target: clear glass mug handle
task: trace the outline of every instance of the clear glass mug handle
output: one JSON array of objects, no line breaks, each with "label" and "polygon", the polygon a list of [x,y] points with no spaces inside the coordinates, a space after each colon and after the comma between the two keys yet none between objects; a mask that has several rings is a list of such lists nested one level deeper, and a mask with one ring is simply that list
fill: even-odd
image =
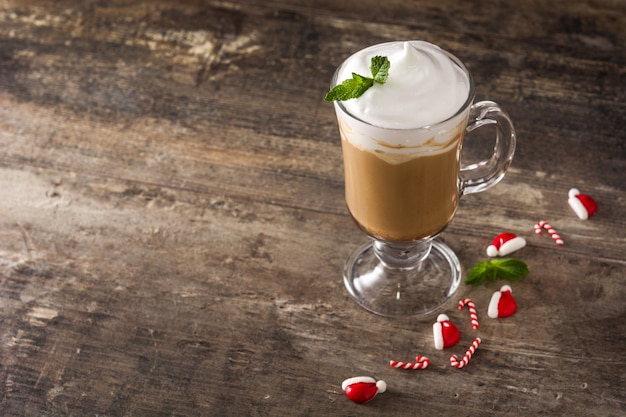
[{"label": "clear glass mug handle", "polygon": [[493,152],[490,157],[477,163],[461,167],[461,195],[470,194],[485,191],[498,183],[504,176],[512,160],[516,145],[515,131],[511,120],[508,115],[497,103],[490,101],[482,101],[472,105],[469,115],[469,119],[466,134],[484,126],[494,125],[496,129],[496,140]]}]

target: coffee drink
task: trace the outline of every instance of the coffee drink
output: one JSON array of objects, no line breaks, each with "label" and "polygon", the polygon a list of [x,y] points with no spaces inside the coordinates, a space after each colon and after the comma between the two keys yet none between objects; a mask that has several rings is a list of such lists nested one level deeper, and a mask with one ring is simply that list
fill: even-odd
[{"label": "coffee drink", "polygon": [[[481,192],[497,184],[504,176],[512,160],[516,143],[515,130],[507,113],[494,101],[474,102],[474,87],[471,75],[459,59],[436,46],[422,41],[381,43],[358,51],[341,64],[335,73],[326,100],[334,102],[341,138],[345,175],[345,195],[350,214],[371,239],[352,252],[344,265],[343,280],[349,294],[358,304],[372,312],[390,317],[407,317],[430,313],[445,305],[459,287],[462,277],[461,265],[453,250],[436,237],[453,218],[461,196]],[[476,163],[462,166],[460,156],[465,134],[484,126],[496,128],[495,144],[490,157]]]},{"label": "coffee drink", "polygon": [[429,43],[414,41],[382,44],[360,51],[348,59],[337,71],[335,83],[339,83],[353,72],[362,74],[368,72],[367,64],[373,55],[387,56],[391,63],[387,83],[375,85],[358,98],[335,103],[342,142],[347,206],[351,214],[362,229],[375,238],[390,241],[411,241],[433,236],[441,232],[453,217],[457,207],[460,193],[460,151],[468,115],[470,96],[470,82],[464,70],[444,51]]},{"label": "coffee drink", "polygon": [[415,240],[438,234],[452,218],[457,208],[459,193],[458,187],[459,155],[463,129],[458,129],[458,134],[437,149],[430,147],[423,152],[395,158],[389,157],[385,158],[382,152],[373,152],[356,147],[349,140],[342,128],[341,133],[345,175],[346,201],[350,212],[359,225],[369,234],[377,238],[390,241]]}]

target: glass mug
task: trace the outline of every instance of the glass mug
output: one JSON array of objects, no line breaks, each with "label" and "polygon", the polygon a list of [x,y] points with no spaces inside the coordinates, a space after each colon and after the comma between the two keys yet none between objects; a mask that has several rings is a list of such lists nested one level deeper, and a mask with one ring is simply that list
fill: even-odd
[{"label": "glass mug", "polygon": [[[349,212],[361,229],[370,237],[370,241],[356,250],[348,259],[344,268],[344,282],[349,293],[358,304],[376,314],[392,317],[406,317],[431,313],[446,303],[458,288],[461,281],[461,267],[457,257],[449,247],[436,238],[453,218],[461,196],[486,190],[499,182],[503,177],[512,160],[516,143],[514,127],[507,113],[494,102],[488,101],[474,102],[474,85],[471,75],[461,61],[448,52],[440,50],[467,78],[469,86],[466,100],[453,116],[426,126],[415,128],[395,128],[379,127],[350,114],[343,102],[334,101],[342,143],[346,201]],[[490,157],[477,163],[466,166],[461,165],[461,150],[465,134],[486,125],[496,126],[495,146]],[[338,74],[349,58],[336,71],[331,84],[331,88],[339,83]]]}]

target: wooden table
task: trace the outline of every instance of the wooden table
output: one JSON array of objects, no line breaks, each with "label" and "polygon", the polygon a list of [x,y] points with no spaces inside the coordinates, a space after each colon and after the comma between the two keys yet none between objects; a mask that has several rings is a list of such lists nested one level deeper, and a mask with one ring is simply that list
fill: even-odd
[{"label": "wooden table", "polygon": [[[367,0],[109,1],[2,0],[0,8],[0,416],[438,416],[622,416],[626,414],[626,234],[625,143],[626,4],[617,0],[525,2]],[[376,316],[355,305],[343,287],[341,273],[346,257],[367,239],[351,221],[345,207],[339,135],[332,106],[322,100],[335,67],[349,54],[370,44],[397,39],[425,39],[446,48],[464,60],[475,76],[478,100],[493,99],[506,108],[517,126],[518,146],[513,165],[502,183],[485,193],[463,197],[457,216],[440,238],[458,253],[464,272],[486,258],[485,248],[496,234],[508,230],[526,238],[528,245],[514,256],[526,262],[531,272],[523,281],[511,283],[519,309],[510,319],[492,320],[486,314],[489,298],[506,280],[461,289],[444,311],[462,331],[461,344],[440,352],[433,348],[432,324],[436,316],[396,320]],[[363,406],[350,402],[340,389],[343,379],[364,374],[387,381],[388,391]],[[567,204],[568,190],[574,186],[597,201],[599,210],[589,221],[579,221]],[[447,363],[451,354],[461,355],[476,335],[484,341],[467,368],[458,370]],[[409,361],[419,354],[429,356],[433,365],[419,372],[390,369],[389,359]],[[477,305],[481,327],[472,331],[467,311],[455,308],[460,297],[471,297]],[[539,219],[549,221],[566,243],[558,248],[546,233],[536,236],[532,228]],[[487,149],[469,140],[463,158],[479,157]]]}]

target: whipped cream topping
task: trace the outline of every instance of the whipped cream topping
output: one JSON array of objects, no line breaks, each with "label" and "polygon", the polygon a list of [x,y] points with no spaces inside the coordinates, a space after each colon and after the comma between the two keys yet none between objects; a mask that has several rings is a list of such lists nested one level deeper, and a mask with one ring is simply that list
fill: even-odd
[{"label": "whipped cream topping", "polygon": [[337,69],[335,84],[352,77],[352,72],[371,77],[370,65],[372,57],[378,55],[387,56],[390,61],[389,77],[384,85],[376,83],[359,98],[334,102],[341,136],[358,148],[374,152],[380,157],[391,163],[400,163],[417,155],[425,153],[434,154],[448,150],[452,146],[457,146],[467,123],[470,106],[463,107],[473,96],[473,87],[464,69],[460,67],[439,47],[423,41],[398,41],[371,46],[352,55]]},{"label": "whipped cream topping", "polygon": [[385,84],[376,83],[359,98],[342,101],[342,105],[349,114],[371,125],[387,128],[404,129],[423,127],[442,122],[455,115],[467,100],[470,88],[468,77],[439,47],[424,41],[408,41],[404,42],[392,42],[375,45],[357,52],[346,60],[337,72],[337,83],[352,77],[352,72],[371,77],[370,66],[371,58],[377,55],[387,56],[390,62],[389,76]]}]

